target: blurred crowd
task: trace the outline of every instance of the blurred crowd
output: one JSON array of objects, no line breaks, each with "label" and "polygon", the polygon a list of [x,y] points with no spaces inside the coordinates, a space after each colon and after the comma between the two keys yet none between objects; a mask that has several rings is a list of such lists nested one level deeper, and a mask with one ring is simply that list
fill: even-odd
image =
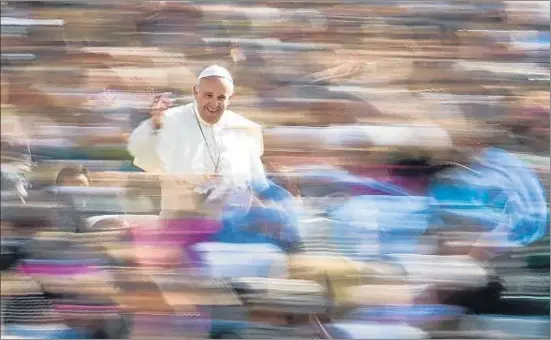
[{"label": "blurred crowd", "polygon": [[[251,1],[1,1],[1,7],[2,338],[82,339],[220,338],[421,339],[440,338],[549,338],[549,224],[550,14],[548,1]],[[167,224],[160,221],[163,175],[142,172],[127,149],[129,135],[149,116],[154,99],[165,94],[175,106],[193,102],[192,88],[201,69],[215,63],[230,70],[236,87],[230,109],[262,125],[264,137],[263,163],[271,186],[251,199],[227,196],[206,211],[186,202],[186,215]]]}]

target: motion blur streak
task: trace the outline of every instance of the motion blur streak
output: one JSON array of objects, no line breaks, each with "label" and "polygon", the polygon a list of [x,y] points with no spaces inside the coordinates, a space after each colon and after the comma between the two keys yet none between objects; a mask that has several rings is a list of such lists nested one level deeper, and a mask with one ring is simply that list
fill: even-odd
[{"label": "motion blur streak", "polygon": [[[2,338],[79,339],[261,338],[358,339],[549,338],[549,208],[550,14],[548,1],[330,1],[273,1],[261,0],[209,1],[1,1],[1,27],[1,297]],[[228,69],[236,87],[229,108],[263,127],[263,164],[269,180],[267,188],[242,191],[224,187],[200,195],[180,177],[142,171],[127,150],[130,134],[148,118],[160,97],[172,107],[192,103],[198,73],[213,63]],[[160,199],[168,199],[167,186],[180,210],[167,219]]]}]

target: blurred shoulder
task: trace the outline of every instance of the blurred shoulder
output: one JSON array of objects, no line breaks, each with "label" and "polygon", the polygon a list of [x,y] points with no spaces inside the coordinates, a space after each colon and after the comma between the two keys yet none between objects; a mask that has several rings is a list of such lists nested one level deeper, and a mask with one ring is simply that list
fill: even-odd
[{"label": "blurred shoulder", "polygon": [[262,133],[263,128],[261,124],[255,122],[235,112],[227,109],[224,113],[223,122],[226,128],[246,131],[252,133]]},{"label": "blurred shoulder", "polygon": [[169,119],[186,120],[192,119],[194,117],[193,108],[193,103],[189,103],[184,105],[173,107],[165,111],[164,114],[165,119]]},{"label": "blurred shoulder", "polygon": [[224,128],[238,133],[239,138],[244,138],[244,142],[251,146],[252,151],[260,156],[264,153],[263,130],[262,125],[251,120],[241,115],[229,110],[225,111],[223,120]]}]

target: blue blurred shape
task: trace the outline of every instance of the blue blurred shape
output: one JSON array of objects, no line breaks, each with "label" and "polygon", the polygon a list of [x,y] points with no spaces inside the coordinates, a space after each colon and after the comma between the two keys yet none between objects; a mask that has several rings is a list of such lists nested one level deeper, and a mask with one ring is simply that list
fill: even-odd
[{"label": "blue blurred shape", "polygon": [[501,241],[502,246],[512,245],[523,246],[536,241],[548,233],[549,210],[544,190],[536,174],[530,169],[516,156],[503,150],[488,147],[468,168],[458,168],[432,182],[429,192],[433,199],[433,224],[444,228],[453,226],[445,222],[451,218],[482,227],[489,231],[499,227],[506,235]]}]

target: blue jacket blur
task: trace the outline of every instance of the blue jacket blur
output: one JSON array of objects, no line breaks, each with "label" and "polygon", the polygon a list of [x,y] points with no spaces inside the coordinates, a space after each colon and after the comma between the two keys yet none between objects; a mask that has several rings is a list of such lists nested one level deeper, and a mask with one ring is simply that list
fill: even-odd
[{"label": "blue jacket blur", "polygon": [[495,148],[487,148],[480,157],[466,168],[457,168],[439,176],[434,180],[429,189],[430,195],[433,199],[432,225],[438,228],[446,228],[452,225],[449,221],[459,221],[472,224],[490,231],[500,226],[505,230],[506,236],[503,240],[503,245],[523,246],[531,243],[543,237],[548,231],[549,212],[544,190],[535,173],[530,169],[516,156],[503,150]]},{"label": "blue jacket blur", "polygon": [[300,238],[298,228],[298,213],[293,205],[292,196],[288,191],[273,182],[269,181],[268,187],[253,187],[254,195],[264,201],[272,201],[277,207],[252,205],[243,207],[243,206],[227,204],[224,209],[222,219],[222,229],[212,237],[212,241],[230,243],[268,243],[276,245],[286,251],[294,250],[300,243]]}]

